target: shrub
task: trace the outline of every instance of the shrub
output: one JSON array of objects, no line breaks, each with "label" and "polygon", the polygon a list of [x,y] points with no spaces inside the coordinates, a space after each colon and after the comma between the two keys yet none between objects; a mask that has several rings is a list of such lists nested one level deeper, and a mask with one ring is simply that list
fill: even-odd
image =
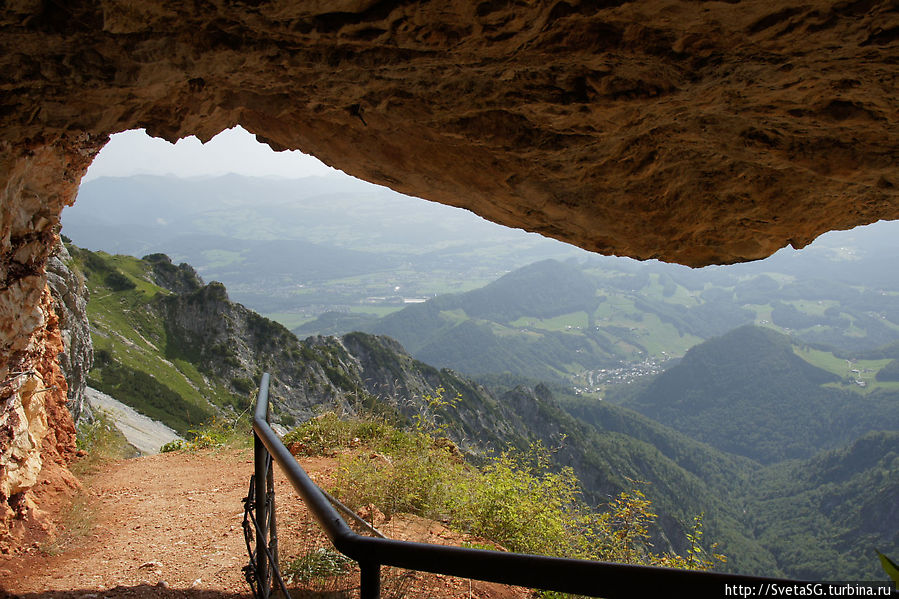
[{"label": "shrub", "polygon": [[334,492],[352,507],[375,505],[389,518],[394,514],[406,512],[441,519],[446,517],[450,507],[456,502],[453,496],[459,492],[458,485],[466,475],[463,465],[454,461],[446,450],[430,443],[430,438],[423,435],[410,435],[399,443],[395,442],[384,448],[383,452],[366,452],[362,455],[341,457],[338,462],[337,479]]},{"label": "shrub", "polygon": [[134,289],[137,285],[126,276],[116,270],[106,275],[104,279],[106,286],[115,291],[124,291]]},{"label": "shrub", "polygon": [[166,443],[160,447],[160,453],[167,453],[171,452],[178,451],[185,449],[185,444],[184,440],[178,439]]},{"label": "shrub", "polygon": [[632,481],[635,488],[617,495],[602,513],[590,508],[582,501],[579,481],[571,468],[554,468],[550,452],[538,441],[525,453],[510,451],[488,458],[480,470],[464,463],[453,446],[422,432],[419,420],[412,432],[401,431],[380,420],[342,419],[330,412],[308,422],[284,438],[293,452],[307,455],[328,454],[342,448],[361,448],[339,457],[333,493],[353,509],[375,506],[388,518],[405,512],[448,522],[450,526],[517,552],[696,569],[709,569],[725,558],[702,548],[702,517],[698,515],[687,538],[690,547],[686,556],[652,552],[647,529],[656,517],[638,482]]},{"label": "shrub", "polygon": [[579,483],[572,469],[551,470],[548,451],[540,443],[531,446],[530,455],[506,452],[491,459],[477,475],[467,477],[460,493],[452,497],[456,504],[452,506],[453,522],[468,532],[491,540],[513,551],[557,556],[590,557],[586,507],[581,503]]},{"label": "shrub", "polygon": [[335,412],[327,412],[305,422],[282,438],[284,443],[294,455],[324,455],[338,449],[358,446],[363,443],[376,446],[389,445],[408,435],[401,435],[399,431],[380,418],[358,418],[343,420]]},{"label": "shrub", "polygon": [[113,420],[104,411],[96,410],[91,421],[83,421],[78,424],[76,434],[76,448],[87,452],[87,456],[78,461],[74,469],[79,474],[91,472],[103,463],[108,461],[134,457],[140,454],[115,426]]},{"label": "shrub", "polygon": [[161,454],[176,451],[195,451],[203,449],[210,449],[248,445],[252,440],[249,416],[245,412],[232,419],[221,419],[215,418],[207,424],[201,427],[188,430],[188,440],[177,440],[164,444],[160,449]]}]

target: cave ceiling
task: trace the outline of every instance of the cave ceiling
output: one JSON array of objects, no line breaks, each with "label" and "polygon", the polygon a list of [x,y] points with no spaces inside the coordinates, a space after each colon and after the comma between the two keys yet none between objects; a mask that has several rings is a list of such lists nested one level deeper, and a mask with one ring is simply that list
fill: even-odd
[{"label": "cave ceiling", "polygon": [[63,153],[58,175],[62,202],[68,204],[90,159],[112,133],[137,127],[170,141],[193,134],[205,140],[238,123],[276,149],[298,149],[352,175],[412,195],[468,209],[497,223],[531,230],[599,252],[699,266],[764,258],[787,244],[802,248],[823,232],[898,217],[899,7],[895,1],[705,1],[687,0],[523,2],[514,0],[402,2],[365,0],[53,1],[7,0],[0,18],[0,140],[6,177],[21,156],[51,147]]}]

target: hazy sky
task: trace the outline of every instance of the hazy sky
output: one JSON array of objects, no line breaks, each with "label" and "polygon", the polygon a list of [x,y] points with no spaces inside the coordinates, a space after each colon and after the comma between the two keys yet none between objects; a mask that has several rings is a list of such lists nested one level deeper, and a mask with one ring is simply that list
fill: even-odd
[{"label": "hazy sky", "polygon": [[218,175],[229,173],[262,176],[300,177],[314,175],[338,175],[342,173],[325,165],[315,158],[296,151],[275,152],[266,145],[258,143],[254,136],[239,127],[222,132],[206,144],[202,144],[196,137],[191,136],[172,144],[162,139],[149,137],[142,129],[115,134],[94,161],[83,180],[84,182],[103,176],[127,176],[137,174],[170,174],[183,177]]}]

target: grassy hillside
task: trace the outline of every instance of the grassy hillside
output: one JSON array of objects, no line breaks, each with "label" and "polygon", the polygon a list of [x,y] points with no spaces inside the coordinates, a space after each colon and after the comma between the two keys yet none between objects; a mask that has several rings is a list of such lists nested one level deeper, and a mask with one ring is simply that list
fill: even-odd
[{"label": "grassy hillside", "polygon": [[304,344],[284,327],[230,301],[223,285],[215,281],[205,286],[189,265],[174,266],[165,256],[154,255],[142,260],[124,256],[113,256],[70,247],[77,266],[83,271],[91,295],[88,305],[95,351],[94,367],[89,374],[89,383],[183,434],[210,419],[242,412],[250,407],[258,379],[264,370],[274,374],[274,419],[287,425],[313,414],[313,407],[326,403],[345,403],[355,383],[344,373],[358,368],[336,340],[314,339]]},{"label": "grassy hillside", "polygon": [[113,256],[100,252],[95,253],[68,246],[76,267],[84,274],[90,294],[88,310],[95,356],[94,367],[89,374],[89,384],[109,394],[182,433],[207,421],[221,406],[246,404],[247,397],[203,376],[194,364],[177,356],[177,345],[170,340],[163,322],[152,307],[172,292],[152,282],[152,267],[150,263],[126,256]]}]

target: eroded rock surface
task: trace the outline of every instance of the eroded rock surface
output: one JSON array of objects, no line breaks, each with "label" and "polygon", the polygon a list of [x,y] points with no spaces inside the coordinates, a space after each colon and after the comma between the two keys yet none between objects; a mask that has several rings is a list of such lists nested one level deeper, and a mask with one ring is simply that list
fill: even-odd
[{"label": "eroded rock surface", "polygon": [[813,0],[701,2],[684,0],[523,2],[514,0],[419,2],[277,0],[272,2],[84,0],[77,2],[6,1],[0,20],[0,477],[3,500],[27,487],[40,460],[30,453],[43,443],[63,447],[72,430],[56,360],[59,336],[46,289],[45,263],[57,237],[60,210],[73,199],[81,176],[110,133],[140,126],[171,141],[193,133],[204,139],[239,123],[276,148],[298,148],[354,175],[408,193],[471,210],[496,222],[540,232],[596,251],[700,265],[762,258],[788,243],[801,248],[823,232],[899,216],[897,56],[899,52],[899,9],[894,0]]},{"label": "eroded rock surface", "polygon": [[93,348],[87,312],[88,291],[84,280],[69,267],[71,257],[63,244],[59,244],[47,263],[48,283],[54,303],[54,310],[58,317],[61,337],[64,349],[59,355],[60,366],[65,376],[68,386],[67,405],[74,421],[78,421],[84,412],[87,386],[87,374],[93,363]]},{"label": "eroded rock surface", "polygon": [[761,258],[789,242],[800,248],[825,231],[898,216],[895,164],[899,150],[895,61],[899,47],[899,10],[892,0],[749,2],[700,2],[677,0],[582,2],[519,2],[508,0],[397,3],[345,0],[325,3],[294,0],[260,3],[104,0],[73,3],[9,2],[0,23],[4,96],[0,108],[3,136],[20,152],[69,134],[102,141],[108,133],[138,126],[171,140],[194,133],[205,139],[239,122],[277,147],[299,148],[351,174],[413,194],[470,209],[492,220],[561,238],[591,250],[698,265]]}]

